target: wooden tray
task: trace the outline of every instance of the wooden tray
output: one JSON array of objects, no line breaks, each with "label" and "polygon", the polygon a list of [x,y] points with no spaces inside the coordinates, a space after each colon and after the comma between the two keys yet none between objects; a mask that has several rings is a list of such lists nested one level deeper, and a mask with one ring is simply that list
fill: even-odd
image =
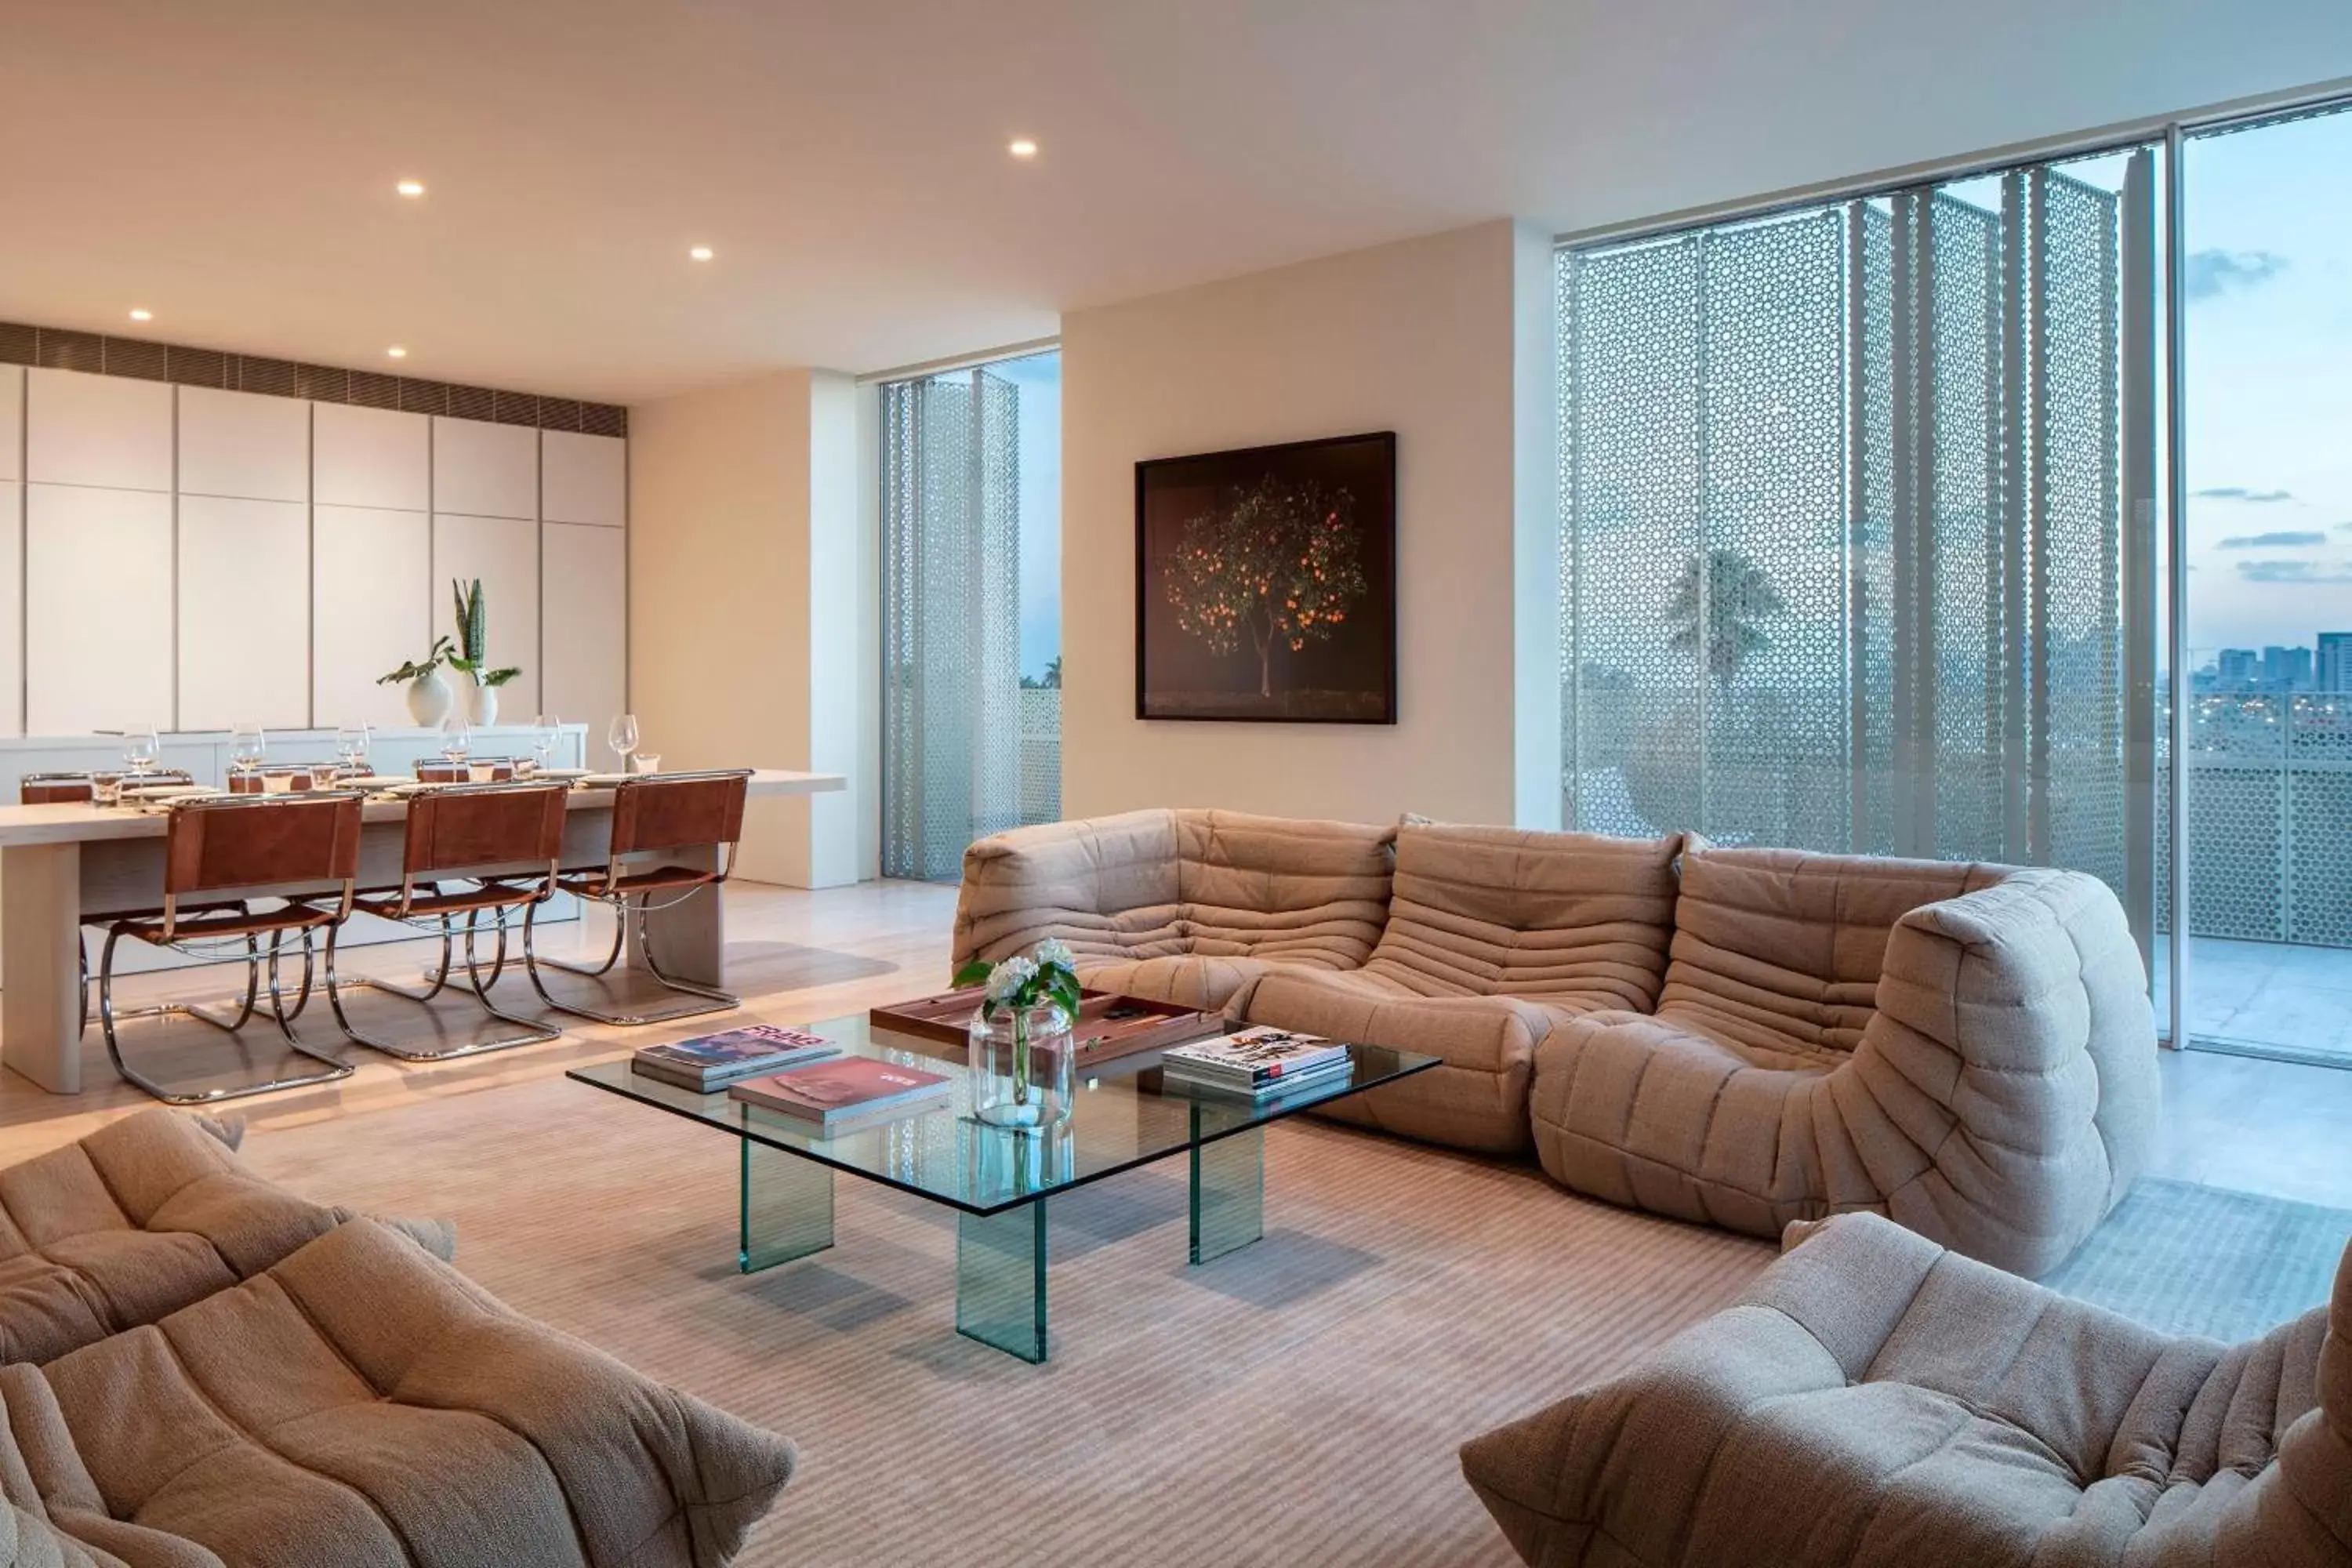
[{"label": "wooden tray", "polygon": [[[1084,990],[1075,1027],[1079,1067],[1223,1033],[1228,1026],[1222,1016],[1153,1000],[1094,990]],[[922,1041],[919,1048],[953,1059],[961,1059],[970,1022],[984,994],[978,986],[871,1008],[868,1018],[872,1027]]]}]

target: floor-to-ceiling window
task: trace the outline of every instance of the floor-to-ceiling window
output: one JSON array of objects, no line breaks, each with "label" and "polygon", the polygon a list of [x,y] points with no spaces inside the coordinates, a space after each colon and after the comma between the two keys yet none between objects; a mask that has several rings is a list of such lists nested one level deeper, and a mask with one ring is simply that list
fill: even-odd
[{"label": "floor-to-ceiling window", "polygon": [[2303,113],[2078,157],[1561,252],[1564,792],[1570,821],[1610,832],[1697,829],[1723,841],[2066,865],[2107,880],[2133,920],[2174,1042],[2352,1062],[2352,112]]},{"label": "floor-to-ceiling window", "polygon": [[2187,564],[2188,766],[2184,771],[2189,944],[2181,976],[2186,1030],[2193,1042],[2352,1063],[2352,113],[2340,111],[2189,136],[2183,147]]},{"label": "floor-to-ceiling window", "polygon": [[947,373],[884,383],[881,387],[883,571],[883,873],[934,879],[957,876],[963,849],[976,837],[1060,816],[1060,355],[1047,352]]},{"label": "floor-to-ceiling window", "polygon": [[2127,901],[2145,944],[2157,941],[2151,689],[2156,679],[2157,153],[2140,148],[1562,254],[1564,788],[1569,820],[1604,832],[1696,829],[1721,842],[2066,865],[2100,875]]}]

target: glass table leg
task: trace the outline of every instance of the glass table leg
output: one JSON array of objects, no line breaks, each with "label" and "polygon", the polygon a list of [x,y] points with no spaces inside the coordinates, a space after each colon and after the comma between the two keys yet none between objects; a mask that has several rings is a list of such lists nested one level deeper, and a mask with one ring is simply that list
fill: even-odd
[{"label": "glass table leg", "polygon": [[1191,1149],[1191,1263],[1202,1264],[1257,1241],[1262,1234],[1264,1179],[1264,1129],[1254,1128],[1211,1142],[1195,1142]]},{"label": "glass table leg", "polygon": [[1047,1357],[1046,1205],[1041,1200],[985,1217],[960,1212],[958,1217],[957,1279],[957,1331],[1032,1363],[1042,1363]]},{"label": "glass table leg", "polygon": [[827,1248],[834,1243],[834,1173],[823,1165],[746,1139],[741,1140],[740,1271],[754,1272]]}]

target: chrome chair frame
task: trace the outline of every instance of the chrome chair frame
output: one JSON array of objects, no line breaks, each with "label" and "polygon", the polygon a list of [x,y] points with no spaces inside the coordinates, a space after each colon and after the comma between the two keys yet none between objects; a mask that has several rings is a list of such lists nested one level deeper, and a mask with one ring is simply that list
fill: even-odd
[{"label": "chrome chair frame", "polygon": [[[454,912],[412,914],[418,896],[419,875],[404,866],[395,906],[366,910],[430,933],[436,920],[442,945],[439,963],[426,970],[430,984],[420,989],[371,977],[340,981],[336,966],[341,924],[330,931],[325,951],[325,981],[330,1005],[340,1028],[354,1042],[405,1061],[435,1061],[478,1055],[561,1038],[562,1030],[501,1009],[489,995],[509,961],[507,915],[515,903],[524,904],[527,931],[531,911],[552,896],[560,864],[552,858],[535,894],[495,905],[497,945],[488,980],[483,978],[475,943],[482,908],[468,909],[463,934],[466,976],[478,1004],[489,1016],[518,1026],[522,1032],[440,1050],[418,1050],[371,1036],[352,1024],[341,995],[346,989],[369,989],[428,1005],[448,988],[457,937]],[[492,783],[447,786],[440,797],[477,793],[558,788],[545,784]],[[439,880],[473,881],[485,891],[513,881],[513,876],[475,878],[454,872],[437,878],[428,874],[425,879],[437,889]]]},{"label": "chrome chair frame", "polygon": [[[309,1004],[314,979],[313,931],[321,924],[337,927],[349,917],[355,894],[355,878],[343,878],[334,913],[319,910],[307,899],[288,900],[288,915],[299,909],[312,916],[271,930],[266,954],[257,930],[236,933],[244,938],[247,985],[236,1016],[229,1019],[197,1004],[173,1003],[118,1013],[112,996],[114,953],[123,936],[200,958],[213,956],[196,944],[207,940],[203,931],[183,937],[181,896],[166,890],[159,917],[126,916],[112,922],[102,950],[98,983],[100,1021],[110,1062],[124,1079],[164,1104],[202,1105],[283,1089],[341,1080],[352,1075],[355,1067],[302,1043],[292,1026]],[[326,1070],[282,1076],[257,1082],[213,1087],[195,1092],[173,1091],[127,1063],[117,1031],[118,1019],[187,1016],[235,1036],[257,1013],[265,962],[270,1013],[286,1045],[298,1055],[323,1064]],[[286,1005],[279,973],[284,940],[289,930],[300,934],[303,963],[302,986],[291,1009]],[[222,796],[177,806],[174,811],[277,809],[285,804],[278,797]],[[192,914],[230,912],[247,917],[250,900],[204,900]],[[308,804],[361,797],[348,792],[310,792],[300,797]],[[161,932],[149,933],[155,917],[162,920]]]},{"label": "chrome chair frame", "polygon": [[[673,976],[661,971],[644,921],[646,914],[674,908],[706,891],[713,893],[732,877],[740,851],[740,837],[711,847],[724,848],[721,863],[710,876],[656,905],[651,901],[657,889],[614,895],[589,893],[573,887],[560,889],[613,906],[616,916],[613,946],[602,962],[589,966],[538,955],[535,945],[536,904],[526,911],[523,929],[523,952],[526,973],[541,1001],[553,1010],[614,1026],[633,1027],[729,1011],[741,1006],[740,996],[723,989]],[[664,990],[698,999],[698,1003],[649,1012],[616,1013],[559,1000],[548,991],[541,967],[598,979],[610,973],[624,952],[632,919],[635,921],[638,952],[646,971]],[[750,778],[750,770],[711,770],[641,775],[615,785],[616,808],[620,793],[646,782]],[[609,854],[603,881],[607,889],[620,888],[630,855],[664,852],[661,847]]]}]

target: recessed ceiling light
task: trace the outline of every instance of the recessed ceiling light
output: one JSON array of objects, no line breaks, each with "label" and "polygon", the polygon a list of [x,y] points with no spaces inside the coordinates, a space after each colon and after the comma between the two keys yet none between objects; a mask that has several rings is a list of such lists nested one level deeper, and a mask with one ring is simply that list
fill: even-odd
[{"label": "recessed ceiling light", "polygon": [[393,345],[386,350],[388,357],[394,359],[403,359],[407,356],[408,351],[404,346],[397,345]]},{"label": "recessed ceiling light", "polygon": [[399,195],[408,198],[420,198],[425,194],[425,187],[422,182],[415,179],[402,179],[396,183],[395,189]]},{"label": "recessed ceiling light", "polygon": [[145,308],[133,308],[129,312],[130,319],[135,321],[143,322],[150,321],[153,319],[152,310]]},{"label": "recessed ceiling light", "polygon": [[1008,153],[1016,159],[1030,159],[1035,157],[1039,150],[1037,142],[1031,139],[1024,137],[1013,140],[1008,146]]},{"label": "recessed ceiling light", "polygon": [[691,259],[699,262],[706,262],[713,259],[715,254],[711,247],[705,245],[697,245],[690,247],[688,254]]}]

